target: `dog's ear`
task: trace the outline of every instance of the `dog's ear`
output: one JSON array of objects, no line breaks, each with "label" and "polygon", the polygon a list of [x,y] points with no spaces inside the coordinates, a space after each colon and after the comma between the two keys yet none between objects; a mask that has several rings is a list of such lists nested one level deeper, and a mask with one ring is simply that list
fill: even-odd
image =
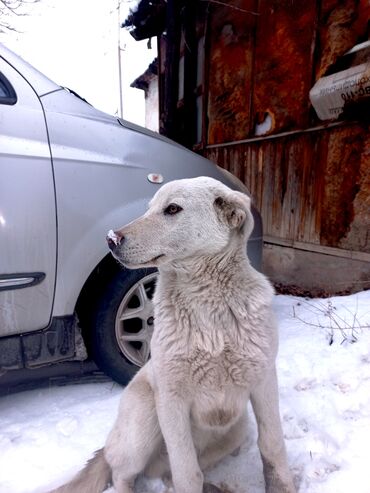
[{"label": "dog's ear", "polygon": [[214,206],[219,219],[226,224],[232,229],[242,229],[246,222],[250,223],[251,221],[253,227],[253,219],[250,210],[250,198],[246,195],[242,193],[234,191],[230,191],[229,193],[217,196],[214,202]]}]

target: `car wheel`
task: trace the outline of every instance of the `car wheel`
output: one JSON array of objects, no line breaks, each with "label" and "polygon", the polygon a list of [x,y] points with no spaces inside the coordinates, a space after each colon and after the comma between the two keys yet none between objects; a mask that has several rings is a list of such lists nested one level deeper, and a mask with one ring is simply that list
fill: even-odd
[{"label": "car wheel", "polygon": [[150,342],[154,327],[153,307],[152,302],[157,276],[157,270],[151,269],[125,270],[120,271],[108,286],[98,303],[96,314],[93,321],[90,341],[93,358],[100,369],[117,382],[124,385],[128,382],[141,366],[147,362],[150,356]]}]

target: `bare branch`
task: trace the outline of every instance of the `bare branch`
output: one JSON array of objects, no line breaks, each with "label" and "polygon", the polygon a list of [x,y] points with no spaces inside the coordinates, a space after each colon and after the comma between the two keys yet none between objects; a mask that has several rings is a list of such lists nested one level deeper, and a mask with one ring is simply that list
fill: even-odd
[{"label": "bare branch", "polygon": [[17,29],[13,26],[9,20],[13,15],[19,17],[23,17],[29,14],[25,11],[21,10],[26,7],[39,2],[41,0],[0,0],[0,32],[5,33],[11,31],[17,31]]},{"label": "bare branch", "polygon": [[[317,300],[315,304],[307,301],[299,299],[298,305],[304,304],[306,310],[317,316],[317,322],[310,322],[298,316],[294,306],[293,309],[293,317],[305,324],[309,326],[326,330],[328,333],[330,346],[333,342],[335,333],[339,331],[343,338],[341,344],[347,341],[353,343],[357,341],[359,332],[365,329],[369,329],[370,325],[361,321],[358,316],[358,303],[356,300],[356,308],[354,313],[344,306],[342,308],[348,312],[351,317],[350,321],[347,320],[337,312],[337,308],[333,304],[331,300],[327,300],[326,303]],[[328,323],[324,323],[319,319],[325,316],[328,320]]]}]

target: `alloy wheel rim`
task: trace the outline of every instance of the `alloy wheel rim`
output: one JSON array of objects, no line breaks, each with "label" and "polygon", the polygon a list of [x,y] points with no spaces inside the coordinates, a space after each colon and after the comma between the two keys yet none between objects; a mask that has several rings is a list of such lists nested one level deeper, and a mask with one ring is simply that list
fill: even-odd
[{"label": "alloy wheel rim", "polygon": [[144,365],[150,357],[150,343],[154,328],[153,304],[152,299],[154,293],[155,283],[158,273],[151,273],[135,283],[125,295],[120,304],[117,311],[115,323],[115,330],[116,338],[119,348],[127,360],[133,364],[140,367]]}]

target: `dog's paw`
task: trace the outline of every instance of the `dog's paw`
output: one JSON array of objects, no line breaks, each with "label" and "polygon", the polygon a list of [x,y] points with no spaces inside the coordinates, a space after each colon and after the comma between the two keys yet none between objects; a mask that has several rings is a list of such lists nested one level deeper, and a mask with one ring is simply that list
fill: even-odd
[{"label": "dog's paw", "polygon": [[203,488],[203,493],[231,493],[231,492],[225,489],[221,489],[218,487],[210,483],[204,483]]}]

